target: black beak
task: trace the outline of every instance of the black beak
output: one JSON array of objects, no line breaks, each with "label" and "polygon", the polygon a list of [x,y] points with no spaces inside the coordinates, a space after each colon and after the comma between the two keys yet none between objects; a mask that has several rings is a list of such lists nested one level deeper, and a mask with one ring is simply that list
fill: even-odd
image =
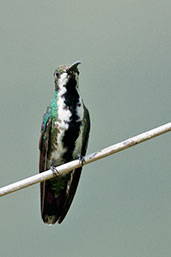
[{"label": "black beak", "polygon": [[78,71],[77,70],[77,66],[82,63],[79,61],[74,62],[69,68],[66,69],[67,74],[68,73],[73,71],[74,72]]}]

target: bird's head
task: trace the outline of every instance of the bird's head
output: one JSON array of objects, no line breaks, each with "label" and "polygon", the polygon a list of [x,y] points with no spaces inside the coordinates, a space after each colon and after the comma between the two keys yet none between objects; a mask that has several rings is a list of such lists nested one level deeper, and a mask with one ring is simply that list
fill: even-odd
[{"label": "bird's head", "polygon": [[70,66],[66,65],[62,65],[57,68],[54,73],[54,75],[55,89],[58,90],[62,88],[62,87],[66,87],[69,84],[75,84],[75,86],[78,86],[78,83],[79,71],[77,66],[81,63],[80,61],[76,61],[71,65]]}]

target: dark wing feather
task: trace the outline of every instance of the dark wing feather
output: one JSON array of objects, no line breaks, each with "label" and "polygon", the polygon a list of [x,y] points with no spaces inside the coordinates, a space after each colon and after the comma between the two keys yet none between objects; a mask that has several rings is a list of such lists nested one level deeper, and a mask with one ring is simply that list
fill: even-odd
[{"label": "dark wing feather", "polygon": [[[61,223],[65,217],[69,209],[75,194],[77,188],[81,173],[82,167],[72,171],[70,175],[70,178],[67,185],[68,190],[66,190],[66,192],[65,201],[59,217],[58,219],[58,223]],[[88,109],[84,106],[84,111],[83,128],[84,126],[83,136],[84,142],[83,142],[81,155],[84,156],[86,153],[88,142],[90,127],[90,119]]]},{"label": "dark wing feather", "polygon": [[43,120],[41,128],[41,133],[39,143],[40,156],[39,161],[39,172],[45,171],[47,167],[46,166],[47,160],[48,148],[49,140],[51,125],[51,111],[50,107],[47,107],[47,111],[45,113],[43,117]]},{"label": "dark wing feather", "polygon": [[[49,145],[49,141],[51,125],[51,108],[49,107],[47,107],[47,109],[43,117],[43,120],[41,128],[41,134],[39,144],[40,155],[39,162],[39,171],[40,173],[46,170],[47,170],[47,158]],[[40,183],[41,199],[41,210],[42,218],[44,221],[44,213],[45,195],[45,190],[46,182],[42,182]]]},{"label": "dark wing feather", "polygon": [[[46,180],[48,181],[42,182],[40,183],[41,207],[41,212],[42,218],[45,223],[51,224],[55,224],[59,217],[61,213],[65,200],[66,196],[65,195],[65,189],[62,189],[58,197],[55,197],[55,192],[51,183],[50,180]],[[49,157],[49,153],[51,150],[51,139],[52,117],[52,111],[50,107],[48,107],[44,115],[42,124],[41,129],[41,134],[39,144],[40,153],[39,168],[39,172],[43,172],[51,167],[47,166],[48,161]]]}]

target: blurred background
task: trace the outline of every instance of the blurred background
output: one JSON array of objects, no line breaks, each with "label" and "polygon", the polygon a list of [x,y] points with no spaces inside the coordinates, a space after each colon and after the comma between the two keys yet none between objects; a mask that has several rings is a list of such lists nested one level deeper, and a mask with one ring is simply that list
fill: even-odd
[{"label": "blurred background", "polygon": [[[53,96],[54,92],[53,73],[57,66],[61,64],[70,64],[77,60],[81,60],[80,71],[80,90],[91,115],[91,131],[88,154],[125,139],[166,123],[170,121],[171,103],[171,32],[170,28],[171,20],[170,10],[171,2],[166,0],[108,0],[104,1],[90,0],[85,1],[29,0],[1,0],[0,7],[0,148],[0,185],[3,186],[34,174],[38,173],[38,161],[39,155],[38,144],[43,113]],[[39,184],[4,197],[0,199],[0,256],[7,257],[44,257],[48,256],[73,257],[95,257],[113,256],[120,257],[153,257],[170,256],[171,222],[171,167],[170,154],[171,134],[167,134],[84,167],[80,183],[75,197],[67,217],[61,225],[50,226],[43,224],[40,215]]]}]

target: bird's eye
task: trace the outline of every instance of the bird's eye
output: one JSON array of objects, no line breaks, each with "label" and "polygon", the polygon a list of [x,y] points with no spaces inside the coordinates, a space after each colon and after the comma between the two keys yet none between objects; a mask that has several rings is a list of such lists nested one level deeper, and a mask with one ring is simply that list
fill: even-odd
[{"label": "bird's eye", "polygon": [[59,77],[59,72],[55,72],[56,77]]}]

